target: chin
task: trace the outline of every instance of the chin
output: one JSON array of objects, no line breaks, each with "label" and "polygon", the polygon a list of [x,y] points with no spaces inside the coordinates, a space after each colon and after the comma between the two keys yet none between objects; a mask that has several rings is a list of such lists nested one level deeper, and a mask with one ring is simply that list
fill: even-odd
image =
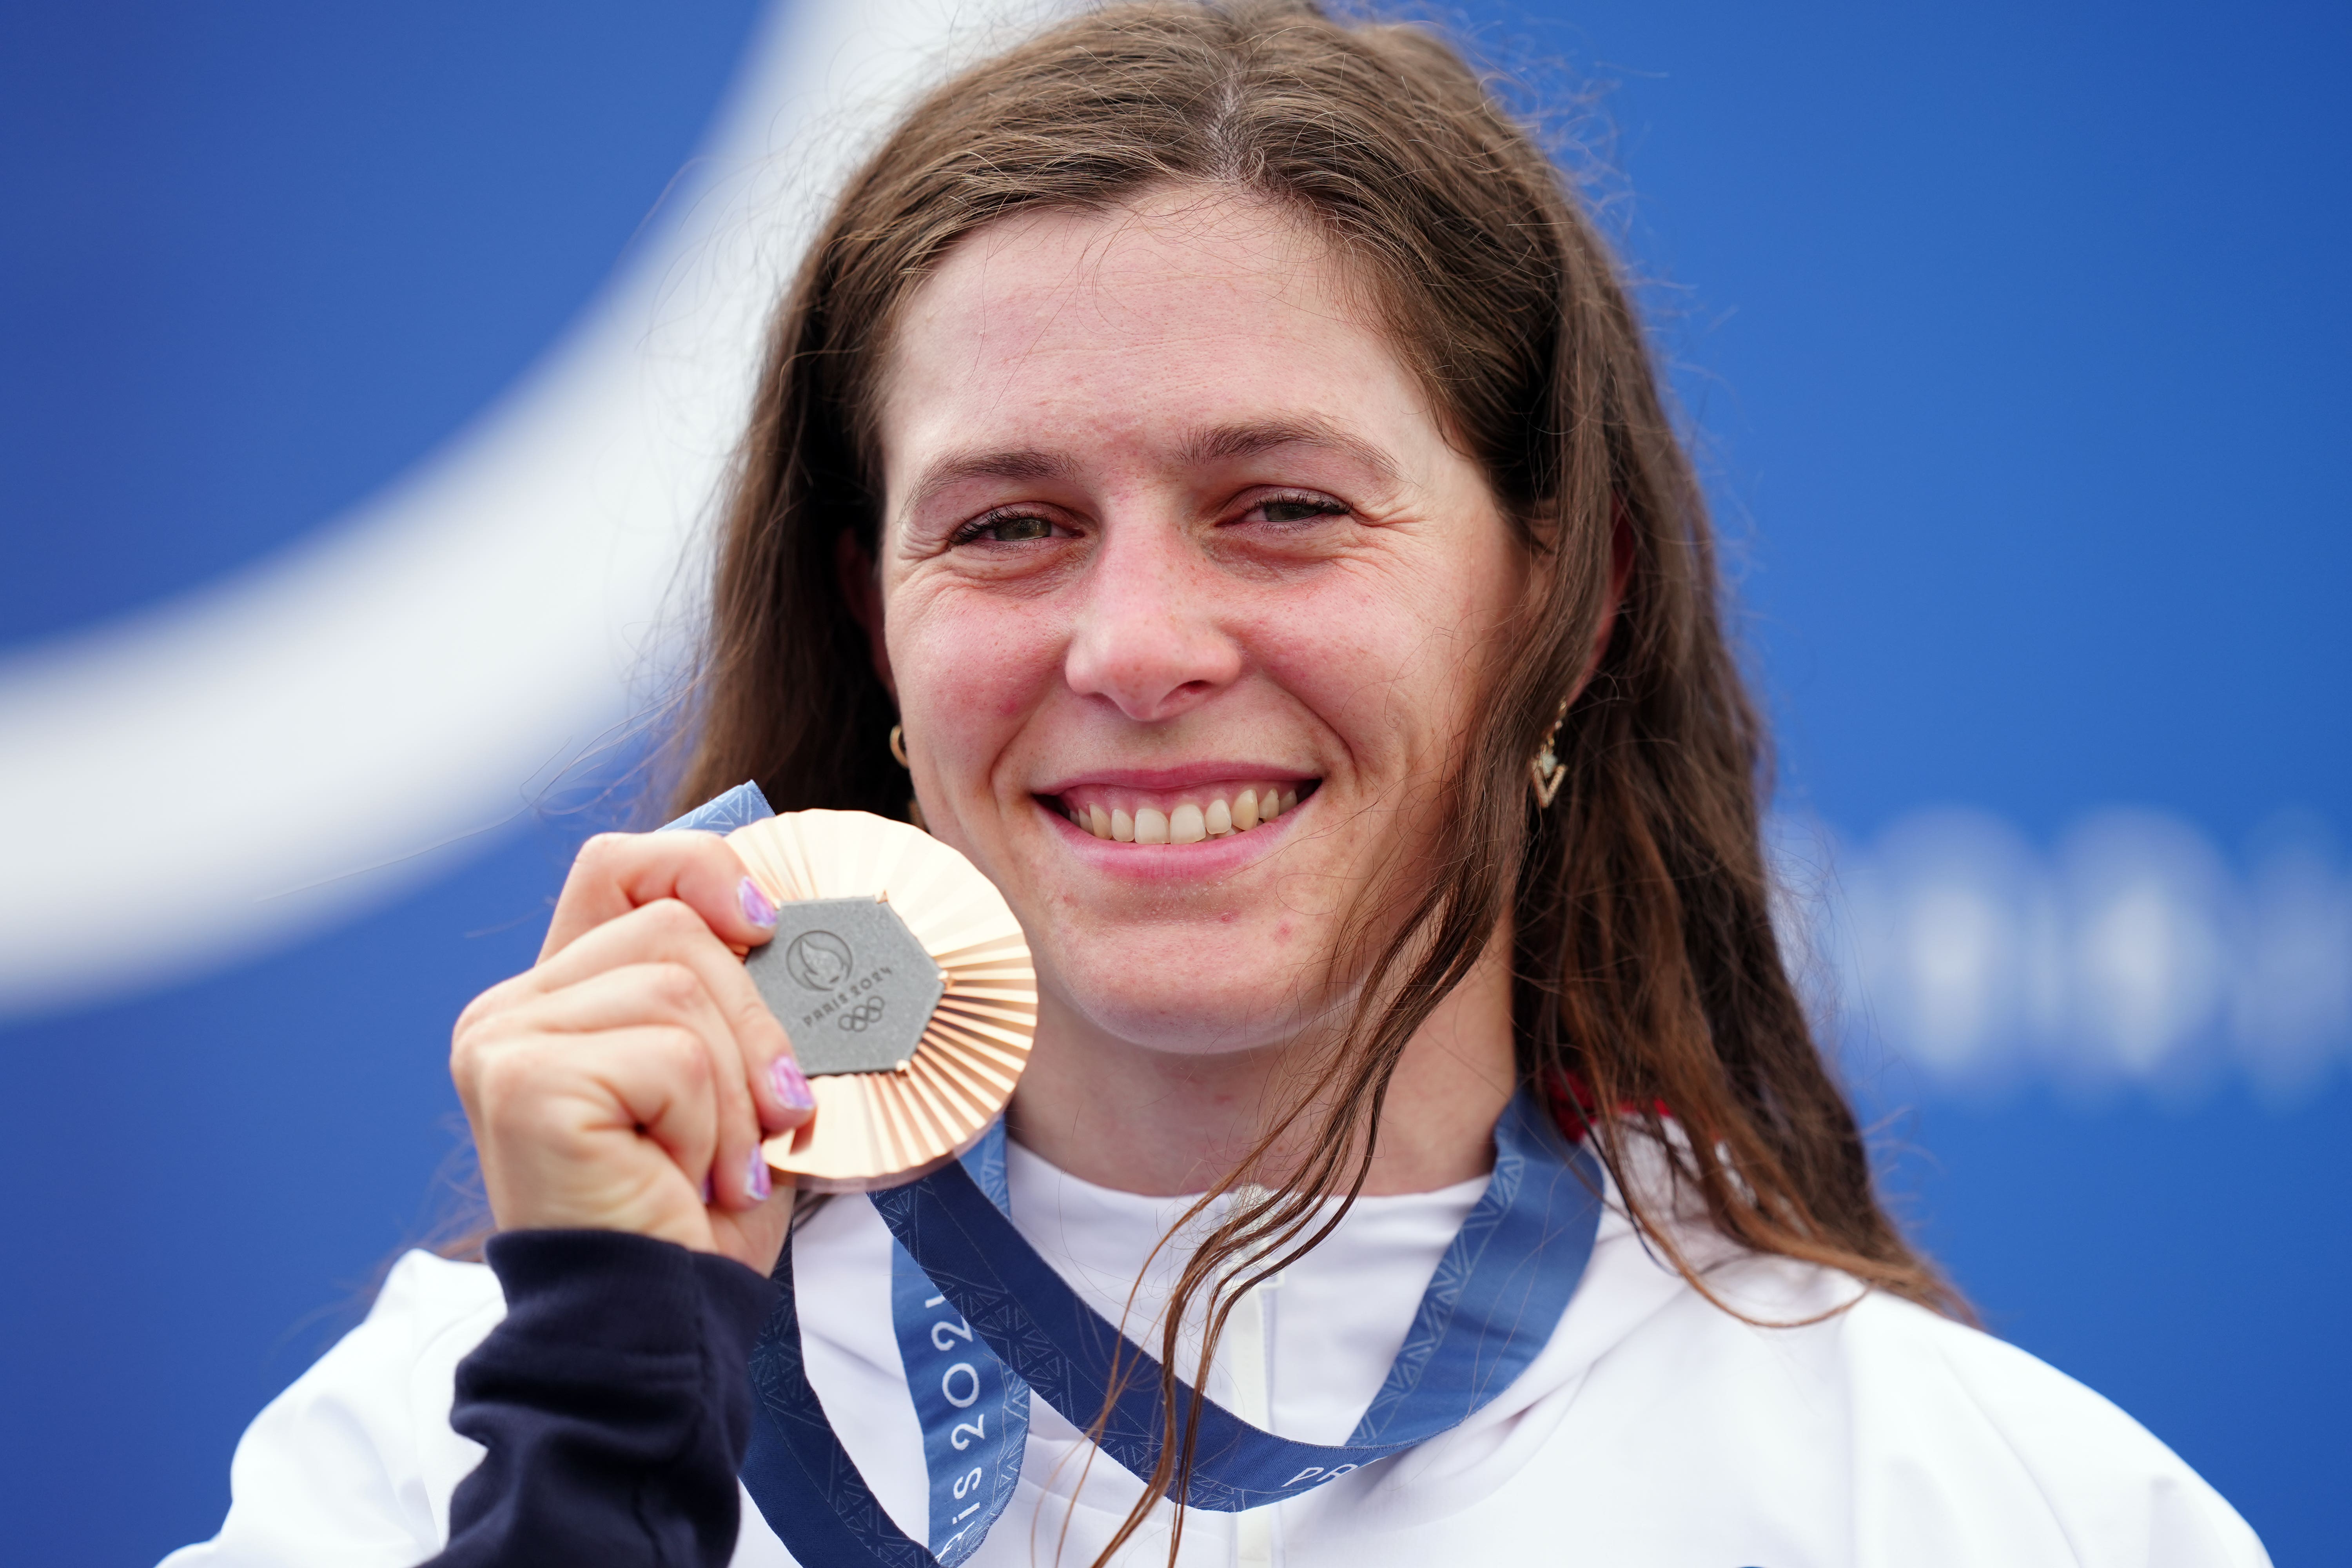
[{"label": "chin", "polygon": [[1296,984],[1267,975],[1206,980],[1196,974],[1173,974],[1164,981],[1154,981],[1144,964],[1116,974],[1041,976],[1041,988],[1077,1028],[1143,1049],[1173,1055],[1218,1056],[1247,1051],[1283,1042],[1297,1034],[1300,1020],[1300,1000]]}]

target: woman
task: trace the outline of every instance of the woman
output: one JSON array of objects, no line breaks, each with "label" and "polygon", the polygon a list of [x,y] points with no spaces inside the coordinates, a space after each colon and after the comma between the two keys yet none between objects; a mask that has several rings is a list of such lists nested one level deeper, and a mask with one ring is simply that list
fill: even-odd
[{"label": "woman", "polygon": [[[2128,1418],[2053,1372],[1955,1321],[1960,1305],[1877,1205],[1856,1125],[1811,1038],[1771,928],[1758,822],[1762,738],[1722,633],[1706,524],[1612,263],[1549,163],[1445,47],[1413,28],[1339,26],[1304,7],[1151,0],[1073,20],[934,91],[852,181],[782,305],[722,545],[684,804],[751,777],[779,808],[907,809],[995,881],[1030,935],[1041,987],[1036,1047],[1009,1112],[1002,1178],[1013,1224],[1067,1289],[1155,1354],[1153,1429],[1198,1431],[1206,1399],[1281,1438],[1350,1452],[1399,1388],[1441,1415],[1401,1452],[1248,1489],[1200,1442],[1118,1447],[1108,1410],[999,1402],[996,1513],[959,1530],[966,1476],[919,1416],[891,1227],[861,1199],[803,1205],[786,1270],[814,1399],[799,1394],[770,1282],[793,1212],[758,1145],[811,1113],[807,1084],[738,961],[776,919],[721,839],[692,833],[596,839],[572,870],[540,963],[467,1008],[452,1056],[498,1226],[487,1268],[411,1256],[364,1324],[266,1412],[240,1447],[227,1526],[176,1563],[616,1562],[920,1562],[860,1498],[945,1562],[1411,1563],[1552,1556],[1610,1563],[2260,1563],[2262,1548],[2223,1501]],[[1520,1270],[1559,1300],[1465,1351],[1413,1362],[1462,1242],[1528,1170],[1574,1171],[1607,1172],[1598,1230]],[[750,1356],[767,1420],[832,1426],[845,1458],[808,1498],[780,1504],[755,1450]],[[1588,1205],[1558,1184],[1534,1218],[1564,1234]]]}]

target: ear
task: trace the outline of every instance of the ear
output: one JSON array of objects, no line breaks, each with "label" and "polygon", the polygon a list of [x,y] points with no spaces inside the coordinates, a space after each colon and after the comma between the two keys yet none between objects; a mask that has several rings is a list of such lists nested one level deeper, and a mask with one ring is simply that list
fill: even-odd
[{"label": "ear", "polygon": [[884,686],[895,700],[896,689],[887,653],[880,587],[875,563],[852,530],[845,529],[837,533],[835,552],[837,584],[854,619],[867,637],[872,665]]}]

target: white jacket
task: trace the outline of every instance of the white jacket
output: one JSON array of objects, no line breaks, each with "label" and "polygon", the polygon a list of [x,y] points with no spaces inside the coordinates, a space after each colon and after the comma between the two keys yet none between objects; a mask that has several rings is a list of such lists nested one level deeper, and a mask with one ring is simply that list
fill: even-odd
[{"label": "white jacket", "polygon": [[[1181,1561],[1188,1568],[1388,1568],[1549,1563],[1643,1568],[2253,1568],[2269,1561],[2248,1525],[2175,1455],[2112,1404],[2018,1349],[1882,1294],[1802,1328],[1754,1327],[1714,1305],[1654,1258],[1612,1202],[1586,1276],[1544,1352],[1504,1394],[1456,1430],[1293,1501],[1243,1515],[1188,1514]],[[165,1568],[407,1568],[445,1543],[451,1492],[482,1452],[448,1428],[454,1368],[502,1316],[500,1289],[488,1268],[412,1253],[396,1267],[368,1319],[260,1414],[237,1447],[231,1511],[217,1539],[174,1552]],[[1335,1236],[1234,1316],[1211,1378],[1213,1396],[1288,1437],[1342,1442],[1387,1371],[1434,1264],[1483,1184],[1360,1202]],[[922,1540],[928,1504],[921,1447],[889,1320],[887,1232],[867,1203],[836,1199],[802,1228],[795,1262],[811,1377],[848,1450],[902,1529]],[[1015,1146],[1008,1162],[1014,1218],[1025,1236],[1103,1313],[1118,1321],[1136,1283],[1137,1319],[1155,1319],[1175,1258],[1145,1259],[1188,1201],[1139,1197],[1078,1183]],[[1090,1563],[1141,1488],[1039,1400],[1020,1493],[974,1559],[975,1568]],[[1751,1317],[1784,1322],[1814,1316],[1856,1297],[1849,1278],[1783,1260],[1737,1255],[1686,1221],[1684,1240],[1710,1258],[1709,1285]],[[735,1564],[759,1568],[793,1563],[746,1494]],[[1166,1502],[1121,1561],[1165,1562]]]}]

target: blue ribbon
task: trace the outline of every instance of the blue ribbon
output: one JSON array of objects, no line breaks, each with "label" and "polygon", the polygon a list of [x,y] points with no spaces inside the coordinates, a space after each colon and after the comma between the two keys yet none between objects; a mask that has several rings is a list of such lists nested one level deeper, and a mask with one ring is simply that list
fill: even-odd
[{"label": "blue ribbon", "polygon": [[[751,1355],[755,1421],[741,1478],[770,1525],[799,1562],[813,1568],[953,1568],[973,1552],[1014,1495],[1024,1455],[1032,1386],[1077,1426],[1104,1418],[1098,1447],[1135,1476],[1150,1477],[1170,1436],[1159,1364],[1077,1296],[1010,1221],[1002,1121],[959,1163],[870,1198],[893,1235],[893,1323],[925,1441],[931,1516],[929,1549],[908,1537],[882,1508],[840,1443],[806,1377],[789,1238],[774,1276],[782,1295]],[[1521,1090],[1495,1125],[1496,1163],[1485,1191],[1439,1262],[1389,1373],[1346,1444],[1317,1446],[1279,1437],[1202,1400],[1184,1502],[1212,1510],[1238,1511],[1296,1497],[1459,1426],[1507,1388],[1548,1343],[1589,1261],[1601,1210],[1602,1168],[1590,1149],[1569,1142],[1538,1098]],[[773,814],[756,786],[747,783],[668,826],[722,832]],[[1174,1439],[1182,1442],[1192,1422],[1191,1387],[1179,1384]]]},{"label": "blue ribbon", "polygon": [[755,783],[745,782],[665,825],[658,831],[697,830],[725,834],[748,824],[775,816],[773,810]]},{"label": "blue ribbon", "polygon": [[[1203,1400],[1186,1503],[1232,1512],[1292,1498],[1457,1426],[1506,1389],[1547,1344],[1588,1262],[1601,1214],[1601,1168],[1589,1149],[1570,1146],[1538,1100],[1521,1092],[1496,1125],[1496,1163],[1486,1191],[1441,1260],[1388,1377],[1345,1445],[1313,1445],[1276,1436]],[[1098,1446],[1130,1473],[1148,1478],[1168,1436],[1159,1364],[1084,1302],[1034,1250],[962,1162],[871,1198],[911,1263],[976,1334],[972,1366],[983,1343],[1005,1369],[1004,1390],[1028,1384],[1076,1425],[1107,1415]],[[960,1560],[978,1543],[971,1521],[947,1534],[940,1518],[942,1469],[932,1463],[933,1541],[956,1555],[924,1550],[896,1527],[848,1459],[805,1378],[788,1246],[775,1277],[784,1298],[754,1351],[755,1430],[741,1476],[767,1521],[799,1562],[828,1567],[870,1563],[923,1568]],[[1005,1445],[991,1469],[990,1522],[1007,1502],[1021,1457],[1006,1427]],[[1192,1391],[1179,1384],[1176,1440],[1183,1440]],[[939,1447],[926,1419],[927,1458]],[[911,1326],[900,1318],[902,1354]]]},{"label": "blue ribbon", "polygon": [[[891,1249],[893,1315],[904,1372],[923,1434],[930,1488],[929,1551],[940,1563],[953,1568],[976,1550],[1017,1490],[1029,1426],[1029,1385],[996,1355],[902,1246]],[[971,1181],[999,1212],[1009,1208],[1003,1121],[999,1119],[961,1163]]]}]

